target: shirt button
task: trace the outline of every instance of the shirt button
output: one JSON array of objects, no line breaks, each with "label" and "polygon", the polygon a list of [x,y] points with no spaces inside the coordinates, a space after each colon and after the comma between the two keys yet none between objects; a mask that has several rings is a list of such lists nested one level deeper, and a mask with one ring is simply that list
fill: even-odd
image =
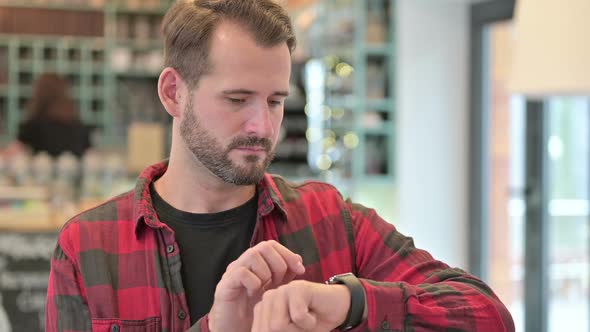
[{"label": "shirt button", "polygon": [[389,322],[384,320],[381,325],[381,328],[384,330],[388,330],[390,329],[390,325]]},{"label": "shirt button", "polygon": [[113,326],[112,324],[111,331],[114,332],[119,332],[120,330],[119,326],[115,324]]},{"label": "shirt button", "polygon": [[167,248],[167,252],[170,253],[174,252],[175,248],[174,250],[174,245],[168,245]]},{"label": "shirt button", "polygon": [[178,317],[180,320],[184,320],[186,317],[186,313],[182,310],[178,312]]}]

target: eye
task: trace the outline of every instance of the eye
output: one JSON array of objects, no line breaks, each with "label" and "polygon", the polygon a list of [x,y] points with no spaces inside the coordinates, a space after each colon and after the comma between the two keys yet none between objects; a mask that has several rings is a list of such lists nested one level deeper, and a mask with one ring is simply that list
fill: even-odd
[{"label": "eye", "polygon": [[282,105],[282,101],[280,100],[271,100],[267,103],[269,103],[269,105],[274,106],[278,106]]},{"label": "eye", "polygon": [[240,104],[245,103],[246,100],[245,99],[237,98],[227,98],[228,101],[233,104]]}]

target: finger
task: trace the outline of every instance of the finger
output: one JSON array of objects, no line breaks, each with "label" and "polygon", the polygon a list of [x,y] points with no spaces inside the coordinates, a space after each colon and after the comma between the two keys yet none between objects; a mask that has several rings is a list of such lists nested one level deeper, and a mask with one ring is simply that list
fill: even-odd
[{"label": "finger", "polygon": [[273,244],[269,241],[262,243],[260,243],[257,247],[261,255],[268,265],[270,269],[272,276],[272,284],[276,286],[283,284],[284,277],[288,270],[288,266],[285,260],[279,253]]},{"label": "finger", "polygon": [[261,318],[261,309],[263,304],[262,301],[258,303],[254,306],[253,313],[253,321],[251,329],[251,332],[259,332],[263,331],[263,326],[260,324],[264,321]]},{"label": "finger", "polygon": [[306,332],[306,330],[304,330],[298,327],[294,324],[293,323],[289,323],[289,325],[285,328],[280,331],[281,332]]},{"label": "finger", "polygon": [[281,284],[287,284],[292,281],[294,280],[294,279],[297,275],[296,273],[290,270],[287,270],[287,271],[283,277]]},{"label": "finger", "polygon": [[234,300],[237,296],[241,296],[243,290],[246,290],[249,296],[260,290],[263,284],[259,277],[250,270],[244,267],[236,268],[231,271],[224,274],[216,289],[215,296],[216,299],[225,300]]},{"label": "finger", "polygon": [[245,257],[243,261],[244,266],[248,267],[262,282],[263,286],[272,281],[272,274],[271,269],[268,264],[264,258],[258,250],[253,250],[250,254]]},{"label": "finger", "polygon": [[272,296],[270,299],[270,314],[268,319],[270,331],[274,332],[285,331],[290,322],[290,317],[289,315],[287,293],[283,290],[279,289],[271,292]]},{"label": "finger", "polygon": [[262,281],[262,285],[261,289],[271,282],[272,275],[271,270],[264,258],[256,247],[254,247],[249,249],[236,260],[228,265],[226,272],[232,272],[237,269],[246,268],[250,270]]},{"label": "finger", "polygon": [[260,332],[271,332],[270,325],[270,321],[272,314],[273,307],[273,303],[275,291],[271,290],[264,293],[261,302],[261,310],[259,313],[261,321],[261,328]]},{"label": "finger", "polygon": [[271,332],[305,332],[305,330],[301,329],[291,321],[289,310],[289,296],[290,298],[289,289],[282,288],[278,289],[276,294],[273,298],[271,304],[272,310],[268,312],[271,313],[271,317],[269,321],[270,329]]},{"label": "finger", "polygon": [[297,327],[306,331],[313,330],[317,324],[317,320],[315,316],[309,310],[308,304],[300,292],[292,293],[288,298],[288,302],[289,314],[291,322]]},{"label": "finger", "polygon": [[298,327],[294,324],[292,322],[284,329],[280,331],[283,332],[306,332],[307,330],[302,329]]},{"label": "finger", "polygon": [[292,252],[288,249],[279,243],[275,241],[269,241],[270,243],[277,251],[283,258],[287,264],[288,268],[299,275],[305,273],[305,268],[303,265],[303,260],[301,256]]}]

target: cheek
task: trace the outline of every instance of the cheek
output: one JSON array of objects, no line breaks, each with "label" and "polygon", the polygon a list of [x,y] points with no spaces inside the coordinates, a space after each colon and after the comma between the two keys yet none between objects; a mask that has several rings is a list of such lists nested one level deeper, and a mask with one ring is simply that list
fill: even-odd
[{"label": "cheek", "polygon": [[203,127],[209,130],[214,130],[220,134],[234,131],[239,128],[243,120],[242,117],[239,113],[227,111],[225,108],[221,107],[215,103],[211,103],[207,104],[203,104],[197,111]]},{"label": "cheek", "polygon": [[208,127],[210,131],[214,131],[217,136],[223,139],[229,138],[235,136],[238,132],[240,134],[243,123],[242,119],[235,116],[227,116],[216,116],[212,121],[212,126]]},{"label": "cheek", "polygon": [[275,140],[276,140],[280,133],[280,131],[283,119],[283,112],[277,112],[277,115],[273,117],[272,118],[273,125],[274,131]]}]

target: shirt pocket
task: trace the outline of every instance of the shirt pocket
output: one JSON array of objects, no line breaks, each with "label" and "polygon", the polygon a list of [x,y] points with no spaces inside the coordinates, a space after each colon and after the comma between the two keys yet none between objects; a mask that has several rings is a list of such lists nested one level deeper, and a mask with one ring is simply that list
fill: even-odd
[{"label": "shirt pocket", "polygon": [[95,332],[161,332],[161,321],[160,317],[152,317],[144,320],[133,320],[111,319],[92,319],[92,331]]}]

